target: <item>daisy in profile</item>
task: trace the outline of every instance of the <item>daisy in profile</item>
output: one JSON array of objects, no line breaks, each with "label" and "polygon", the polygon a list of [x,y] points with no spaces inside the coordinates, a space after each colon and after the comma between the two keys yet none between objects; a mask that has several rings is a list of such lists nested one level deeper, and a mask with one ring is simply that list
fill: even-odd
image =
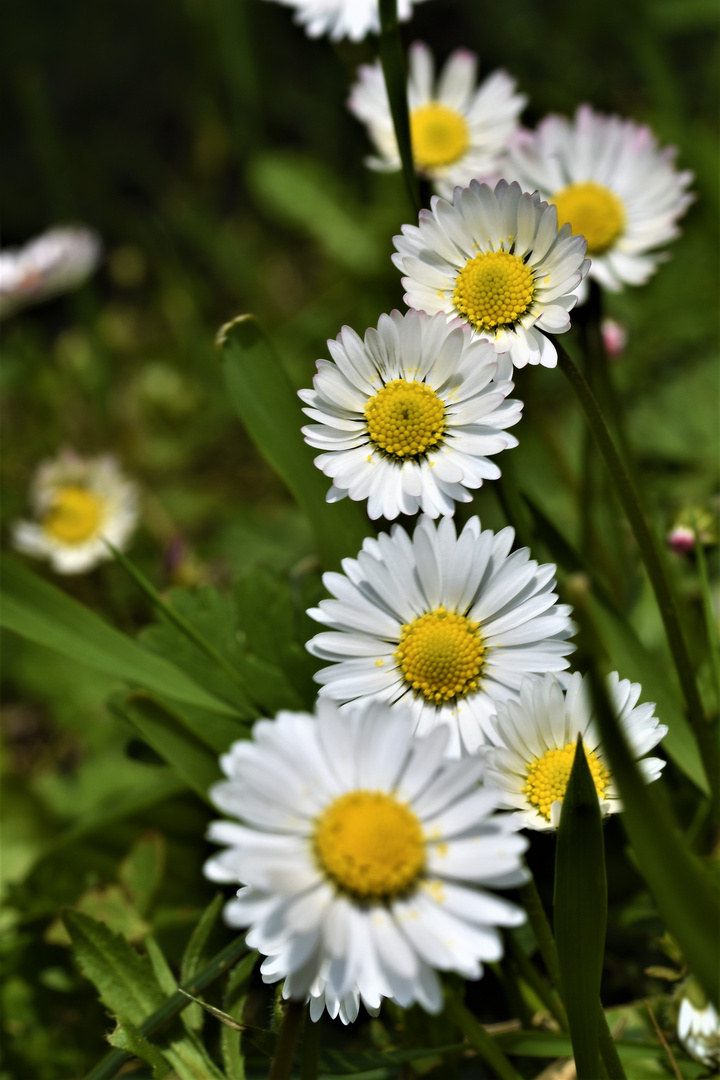
[{"label": "daisy in profile", "polygon": [[30,498],[36,521],[32,522],[20,521],[14,525],[12,535],[14,546],[24,553],[49,560],[53,569],[59,573],[72,574],[87,571],[103,560],[112,557],[105,544],[105,539],[120,550],[126,546],[137,522],[137,490],[135,484],[125,478],[113,457],[84,458],[65,450],[54,460],[42,462],[37,469],[31,485]]},{"label": "daisy in profile", "polygon": [[686,190],[693,178],[691,171],[678,172],[673,165],[675,149],[660,149],[650,128],[619,117],[601,115],[585,105],[579,107],[573,121],[560,116],[547,116],[534,133],[524,133],[509,151],[502,173],[509,180],[517,180],[527,190],[537,190],[542,198],[556,205],[559,224],[570,223],[573,233],[586,237],[591,266],[589,276],[611,292],[646,282],[666,255],[656,250],[679,235],[677,222],[694,197]]},{"label": "daisy in profile", "polygon": [[101,243],[96,233],[84,227],[60,227],[48,231],[19,249],[7,249],[0,252],[0,319],[22,308],[75,288],[85,280],[98,266],[101,255]]},{"label": "daisy in profile", "polygon": [[570,607],[556,604],[554,564],[537,565],[526,548],[510,553],[515,533],[508,527],[497,533],[481,530],[479,518],[473,517],[458,536],[452,518],[443,518],[437,527],[427,516],[421,516],[412,538],[399,525],[376,539],[367,539],[357,558],[343,560],[344,574],[326,572],[322,582],[335,599],[324,600],[307,614],[331,629],[312,638],[306,646],[313,655],[333,663],[316,673],[321,695],[345,703],[377,699],[411,708],[420,735],[443,723],[451,726],[449,753],[474,752],[485,740],[484,732],[500,701],[516,696],[525,673],[559,672],[568,666],[567,655],[572,649]]},{"label": "daisy in profile", "polygon": [[[495,71],[477,86],[478,57],[462,48],[452,53],[436,81],[432,53],[424,43],[416,42],[409,50],[409,78],[407,87],[413,155],[417,171],[432,182],[438,194],[451,199],[455,185],[467,186],[471,179],[495,173],[502,153],[517,127],[519,115],[528,99],[516,92],[515,80],[503,71]],[[363,65],[348,102],[349,109],[367,128],[379,156],[366,159],[369,167],[386,171],[400,170],[401,163],[380,61],[373,65]]]},{"label": "daisy in profile", "polygon": [[[557,212],[536,194],[523,193],[517,182],[509,185],[502,179],[493,190],[472,180],[468,188],[455,190],[452,203],[434,196],[431,211],[421,209],[418,226],[403,225],[402,235],[393,238],[397,250],[392,262],[404,273],[405,301],[408,306],[433,314],[439,310],[466,321],[476,336],[488,341],[516,367],[539,363],[551,368],[557,364],[556,348],[542,331],[557,334],[570,329],[569,312],[576,302],[575,291],[589,268],[583,237],[571,236],[568,224],[558,231]],[[507,364],[501,367],[502,376],[508,375]]]},{"label": "daisy in profile", "polygon": [[455,502],[467,502],[485,479],[498,479],[501,470],[487,458],[518,443],[504,428],[519,422],[523,403],[507,398],[514,385],[509,381],[492,382],[497,370],[496,354],[490,344],[474,340],[468,327],[439,313],[432,317],[413,310],[381,315],[377,329],[368,329],[364,341],[348,326],[328,345],[334,362],[318,361],[313,390],[300,391],[305,413],[318,423],[302,428],[306,442],[324,452],[314,462],[333,482],[327,497],[331,503],[348,495],[353,500],[368,499],[368,517],[391,519],[421,510],[432,517],[453,513]]},{"label": "daisy in profile", "polygon": [[281,712],[274,721],[260,720],[253,729],[253,740],[237,741],[220,761],[227,779],[211,788],[210,795],[218,810],[243,822],[212,822],[208,838],[227,847],[204,865],[210,880],[244,885],[226,907],[225,918],[233,927],[249,927],[246,944],[266,955],[261,970],[265,982],[284,980],[283,997],[311,1001],[311,1015],[316,1019],[324,1006],[347,1022],[356,1017],[360,1001],[375,1011],[386,997],[407,1008],[416,1002],[432,1014],[441,1011],[444,997],[436,971],[452,971],[472,980],[482,977],[483,962],[499,960],[503,951],[499,927],[520,925],[525,912],[491,890],[518,886],[528,879],[520,858],[528,844],[506,815],[494,815],[498,793],[481,785],[484,765],[479,759],[447,760],[442,757],[449,732],[441,727],[422,739],[413,736],[412,713],[375,702],[343,715],[331,702],[319,702],[316,715]]},{"label": "daisy in profile", "polygon": [[[595,724],[589,682],[576,672],[565,683],[567,691],[553,675],[523,680],[519,699],[499,705],[485,754],[488,762],[488,778],[502,793],[502,806],[514,811],[517,826],[544,831],[558,828],[563,800],[573,763],[578,733],[582,736],[584,749],[597,792],[602,816],[621,811],[622,806],[603,752]],[[621,680],[615,672],[607,680],[608,693],[621,727],[648,783],[658,779],[665,762],[659,758],[643,756],[667,734],[668,728],[656,720],[653,703],[637,704],[641,691],[640,685]]]},{"label": "daisy in profile", "polygon": [[682,996],[679,1009],[677,1024],[677,1035],[680,1042],[691,1057],[709,1067],[720,1065],[720,1019],[716,1010],[695,978],[691,977],[683,986],[681,992]]},{"label": "daisy in profile", "polygon": [[[303,25],[309,37],[319,37],[326,34],[333,42],[345,38],[355,41],[361,41],[370,33],[378,34],[380,30],[379,11],[379,0],[276,0],[296,10],[296,22]],[[398,0],[397,13],[400,21],[406,21],[411,17],[413,5],[423,0]]]}]

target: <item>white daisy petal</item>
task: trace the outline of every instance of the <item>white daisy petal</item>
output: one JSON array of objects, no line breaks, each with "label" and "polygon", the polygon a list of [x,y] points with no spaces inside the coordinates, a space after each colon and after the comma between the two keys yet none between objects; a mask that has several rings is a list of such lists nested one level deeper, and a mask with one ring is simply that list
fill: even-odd
[{"label": "white daisy petal", "polygon": [[[345,38],[355,41],[362,41],[369,33],[378,34],[380,29],[378,6],[377,0],[275,0],[294,9],[296,22],[303,26],[308,36],[313,38],[327,35],[331,41],[338,41]],[[405,22],[411,15],[413,6],[423,0],[399,0],[397,7],[398,18]]]}]

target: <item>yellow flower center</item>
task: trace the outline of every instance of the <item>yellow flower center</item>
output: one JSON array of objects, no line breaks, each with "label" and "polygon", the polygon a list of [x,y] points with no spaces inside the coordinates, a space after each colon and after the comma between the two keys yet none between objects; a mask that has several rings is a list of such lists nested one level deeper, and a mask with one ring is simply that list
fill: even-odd
[{"label": "yellow flower center", "polygon": [[465,616],[450,612],[441,606],[404,625],[395,657],[406,682],[428,699],[437,703],[445,702],[465,695],[478,689],[485,650],[478,622],[472,622]]},{"label": "yellow flower center", "polygon": [[587,241],[587,251],[589,255],[602,253],[608,250],[624,229],[625,221],[625,212],[623,204],[619,197],[610,189],[593,181],[585,181],[570,184],[559,191],[549,200],[556,205],[558,214],[558,226],[570,222],[573,234],[584,235]]},{"label": "yellow flower center", "polygon": [[430,169],[449,165],[460,159],[469,147],[470,140],[467,122],[458,112],[438,102],[430,102],[413,110],[410,115],[411,142],[415,164],[420,169]]},{"label": "yellow flower center", "polygon": [[396,379],[389,383],[366,403],[364,410],[370,438],[377,447],[387,453],[401,458],[421,454],[441,441],[444,428],[444,404],[432,388],[421,382]]},{"label": "yellow flower center", "polygon": [[43,521],[43,529],[55,539],[67,544],[78,544],[84,542],[97,533],[102,521],[104,509],[104,502],[98,495],[78,486],[68,485],[60,488],[54,494],[52,504]]},{"label": "yellow flower center", "polygon": [[[552,802],[563,800],[574,761],[576,745],[573,741],[560,749],[551,749],[528,766],[526,783],[522,790],[532,805],[550,822]],[[604,765],[593,752],[586,751],[585,754],[599,798],[603,799],[610,780],[610,774]]]},{"label": "yellow flower center", "polygon": [[357,790],[338,797],[323,812],[317,821],[314,836],[315,851],[322,867],[340,888],[359,899],[376,901],[389,899],[407,891],[421,874],[426,861],[425,842],[420,821],[410,809],[391,795],[376,791]]},{"label": "yellow flower center", "polygon": [[519,257],[503,250],[495,252],[482,252],[468,260],[457,276],[453,297],[454,308],[477,329],[491,329],[512,324],[527,311],[533,299],[535,289],[532,271]]}]

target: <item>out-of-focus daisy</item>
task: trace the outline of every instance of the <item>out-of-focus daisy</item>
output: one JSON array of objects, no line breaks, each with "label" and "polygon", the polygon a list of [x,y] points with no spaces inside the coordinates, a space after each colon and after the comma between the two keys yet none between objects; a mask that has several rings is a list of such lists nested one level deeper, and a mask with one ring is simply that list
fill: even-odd
[{"label": "out-of-focus daisy", "polygon": [[504,428],[520,421],[522,402],[506,399],[514,385],[509,381],[491,382],[497,371],[496,353],[490,344],[473,340],[469,328],[456,320],[450,323],[442,312],[432,317],[413,310],[381,316],[377,328],[368,330],[363,340],[347,326],[328,346],[335,363],[319,360],[313,390],[300,391],[300,397],[309,407],[302,410],[318,423],[302,428],[307,443],[324,451],[314,462],[334,481],[327,497],[331,503],[348,495],[353,500],[367,499],[369,517],[395,519],[399,513],[414,514],[420,509],[432,517],[453,513],[454,503],[471,501],[470,490],[500,476],[500,469],[486,457],[518,443]]},{"label": "out-of-focus daisy", "polygon": [[[416,42],[409,51],[408,98],[413,155],[417,171],[432,181],[438,194],[451,199],[455,185],[466,186],[472,179],[489,175],[497,171],[499,159],[517,126],[518,117],[527,99],[516,92],[515,80],[503,71],[496,71],[477,86],[478,59],[473,53],[460,49],[452,53],[436,82],[432,53],[424,43]],[[395,172],[401,165],[381,64],[377,63],[359,68],[359,78],[350,95],[348,107],[366,126],[380,156],[367,159],[369,167]]]},{"label": "out-of-focus daisy", "polygon": [[19,249],[7,249],[0,252],[0,319],[25,306],[39,302],[78,286],[96,269],[101,257],[101,243],[96,233],[84,227],[62,227],[52,229]]},{"label": "out-of-focus daisy", "polygon": [[[327,34],[331,40],[336,41],[345,38],[360,42],[369,33],[379,33],[380,28],[378,0],[276,0],[295,10],[297,22],[304,26],[309,37],[318,37]],[[423,0],[398,0],[397,9],[398,18],[402,21],[409,20],[413,6]]]},{"label": "out-of-focus daisy", "polygon": [[520,858],[527,845],[506,815],[494,815],[497,793],[480,785],[484,766],[479,759],[449,761],[442,758],[449,732],[442,727],[423,740],[412,736],[414,721],[409,710],[393,710],[379,702],[342,714],[331,702],[319,702],[317,715],[284,712],[254,725],[254,741],[238,741],[220,761],[228,779],[211,788],[211,799],[221,811],[246,823],[216,822],[210,825],[209,838],[228,847],[206,863],[205,873],[211,880],[240,882],[245,886],[225,908],[226,920],[235,927],[250,926],[246,943],[267,956],[260,969],[267,983],[284,979],[283,996],[303,1000],[310,994],[314,1019],[325,1004],[346,1021],[356,1017],[359,1000],[376,1010],[385,996],[405,1007],[417,1002],[430,1012],[440,1012],[443,997],[436,970],[453,971],[475,980],[483,974],[483,962],[497,960],[503,953],[498,926],[516,926],[525,920],[522,910],[486,889],[514,887],[527,879]]},{"label": "out-of-focus daisy", "polygon": [[683,985],[677,1023],[677,1037],[690,1056],[709,1067],[720,1065],[720,1021],[716,1009],[706,996],[696,979],[691,978]]},{"label": "out-of-focus daisy", "polygon": [[667,544],[675,554],[681,556],[687,556],[695,552],[696,540],[704,546],[712,546],[717,544],[720,519],[718,512],[720,508],[716,502],[716,506],[696,505],[683,508],[677,516],[667,536]]},{"label": "out-of-focus daisy", "polygon": [[84,458],[66,450],[53,460],[43,462],[38,466],[31,485],[30,499],[36,522],[20,521],[13,526],[13,545],[20,551],[41,558],[47,558],[56,572],[67,574],[84,572],[110,556],[104,540],[108,541],[119,550],[125,547],[136,525],[138,515],[136,486],[123,475],[116,461],[111,457]]},{"label": "out-of-focus daisy", "polygon": [[[558,231],[556,209],[541,201],[538,194],[523,193],[519,185],[500,181],[493,190],[472,180],[468,188],[455,190],[452,203],[434,196],[431,210],[421,210],[418,226],[403,225],[402,235],[393,238],[397,251],[392,260],[404,274],[405,302],[411,307],[433,314],[439,310],[465,320],[479,338],[492,341],[497,353],[506,355],[516,367],[539,363],[552,368],[558,361],[554,345],[541,331],[558,334],[570,329],[569,312],[577,301],[574,292],[588,268],[584,238],[571,236],[569,225]],[[507,375],[507,365],[502,365],[500,374]]]},{"label": "out-of-focus daisy", "polygon": [[627,327],[623,324],[609,318],[604,318],[601,323],[601,332],[603,344],[607,354],[611,360],[616,360],[620,358],[626,349],[628,338]]},{"label": "out-of-focus daisy", "polygon": [[345,703],[377,699],[411,706],[420,735],[443,723],[451,726],[450,753],[473,752],[484,742],[484,731],[499,702],[517,694],[524,674],[563,671],[573,647],[567,640],[573,631],[569,607],[556,604],[554,565],[532,562],[527,547],[510,554],[515,532],[509,527],[496,534],[481,528],[479,518],[472,518],[458,537],[451,518],[443,518],[437,527],[424,515],[419,521],[412,538],[397,524],[390,533],[365,541],[357,559],[343,560],[344,574],[326,573],[322,581],[336,599],[324,600],[308,614],[331,629],[312,638],[307,647],[313,655],[333,662],[314,676],[323,685],[319,694]]},{"label": "out-of-focus daisy", "polygon": [[[576,672],[567,681],[567,691],[553,675],[523,680],[519,700],[510,700],[499,706],[489,738],[490,746],[484,751],[488,761],[488,778],[502,793],[502,806],[513,809],[519,826],[543,831],[558,828],[563,800],[573,763],[578,733],[582,736],[584,749],[597,792],[602,815],[620,812],[622,806],[601,746],[594,719],[589,682]],[[664,737],[668,729],[656,720],[653,703],[637,705],[642,688],[612,673],[607,680],[609,696],[620,724],[647,782],[656,781],[665,763],[662,759],[643,756]]]},{"label": "out-of-focus daisy", "polygon": [[602,116],[586,105],[579,107],[573,121],[560,116],[548,116],[533,133],[525,133],[510,149],[502,174],[509,180],[517,180],[527,190],[538,190],[542,198],[557,206],[559,224],[570,223],[574,234],[585,235],[591,266],[589,275],[605,288],[617,292],[627,285],[643,284],[666,256],[656,250],[678,235],[677,221],[694,198],[687,190],[693,173],[674,169],[674,148],[660,149],[650,128],[616,116]]}]

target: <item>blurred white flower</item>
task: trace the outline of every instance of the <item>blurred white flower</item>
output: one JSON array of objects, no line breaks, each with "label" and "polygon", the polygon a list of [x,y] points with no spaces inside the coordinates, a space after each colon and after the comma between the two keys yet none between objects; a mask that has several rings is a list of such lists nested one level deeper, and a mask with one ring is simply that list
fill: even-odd
[{"label": "blurred white flower", "polygon": [[[523,680],[518,699],[500,704],[488,732],[488,747],[484,751],[488,764],[488,780],[502,792],[501,806],[514,810],[518,826],[544,831],[557,828],[567,785],[574,760],[578,733],[582,736],[584,749],[597,792],[602,815],[620,812],[622,806],[604,755],[594,718],[589,683],[577,672],[563,683],[551,675]],[[617,672],[608,676],[607,689],[619,722],[647,782],[656,780],[665,764],[664,760],[644,756],[669,730],[656,719],[653,703],[637,705],[642,686],[619,679]]]},{"label": "blurred white flower", "polygon": [[[501,174],[509,181],[516,180],[527,190],[537,190],[542,198],[557,206],[559,224],[570,222],[573,232],[587,239],[587,254],[591,260],[589,275],[607,290],[619,291],[626,285],[643,285],[666,255],[655,250],[680,234],[676,223],[694,198],[686,190],[694,176],[690,171],[678,172],[674,167],[675,148],[660,149],[650,128],[616,116],[601,115],[585,105],[579,107],[573,120],[553,115],[542,121],[534,133],[525,133],[511,145]],[[585,286],[578,293],[584,299]]]},{"label": "blurred white flower", "polygon": [[244,884],[224,911],[231,926],[248,927],[247,944],[267,956],[260,968],[265,982],[284,980],[283,997],[310,1001],[313,1020],[326,1008],[347,1023],[357,1016],[360,1000],[373,1012],[385,997],[406,1008],[417,1002],[430,1013],[440,1012],[444,1001],[437,971],[453,971],[471,980],[483,976],[483,963],[497,961],[504,951],[499,928],[524,923],[525,913],[493,890],[518,886],[528,879],[520,858],[528,845],[507,815],[496,815],[497,792],[482,785],[484,766],[480,759],[446,760],[443,755],[449,732],[442,726],[425,738],[413,737],[413,714],[378,701],[344,713],[329,701],[319,701],[316,714],[281,712],[274,721],[260,720],[253,729],[253,740],[237,741],[220,761],[227,780],[215,785],[209,794],[219,810],[244,822],[217,821],[211,824],[208,838],[227,847],[204,865],[210,880]]},{"label": "blurred white flower", "polygon": [[318,361],[313,390],[300,391],[305,413],[317,423],[302,428],[307,443],[325,452],[314,463],[333,479],[327,501],[367,499],[369,517],[393,519],[401,513],[453,514],[455,503],[471,501],[470,489],[480,488],[484,479],[498,479],[501,469],[487,458],[518,443],[504,428],[519,422],[523,403],[507,398],[514,385],[509,381],[492,382],[498,367],[493,345],[472,339],[471,330],[457,319],[449,322],[443,312],[430,317],[419,311],[381,315],[377,329],[368,329],[363,340],[347,326],[329,347],[334,362]]},{"label": "blurred white flower", "polygon": [[[478,87],[477,82],[478,57],[462,48],[451,55],[436,82],[432,53],[424,43],[416,42],[409,51],[408,99],[413,152],[416,170],[432,181],[437,193],[451,199],[455,186],[467,186],[471,179],[483,178],[496,170],[500,156],[517,126],[518,117],[527,99],[516,93],[516,81],[503,71],[492,72]],[[347,106],[366,126],[380,156],[366,159],[369,166],[380,170],[397,171],[401,165],[382,69],[379,61],[372,65],[362,65]]]},{"label": "blurred white flower", "polygon": [[65,450],[55,459],[43,462],[38,466],[31,485],[30,500],[37,522],[22,521],[15,523],[12,529],[13,546],[24,553],[49,560],[54,570],[64,574],[80,573],[91,569],[101,561],[112,557],[105,544],[105,539],[118,549],[124,549],[136,525],[138,515],[136,486],[123,475],[116,461],[110,456],[84,458]]},{"label": "blurred white flower", "polygon": [[99,265],[102,249],[98,235],[85,227],[71,227],[53,228],[21,248],[0,251],[0,318],[6,317],[25,306],[37,303],[56,295],[73,289],[83,282]]},{"label": "blurred white flower", "polygon": [[625,325],[609,318],[604,318],[601,323],[601,331],[603,343],[607,354],[610,359],[614,360],[619,358],[625,350],[628,338],[627,329]]},{"label": "blurred white flower", "polygon": [[720,1062],[720,1019],[714,1006],[707,998],[702,989],[695,979],[691,977],[681,990],[682,996],[678,1015],[677,1028],[678,1039],[691,1057],[709,1067],[718,1066]]},{"label": "blurred white flower", "polygon": [[[378,0],[275,0],[295,9],[296,21],[305,27],[306,33],[311,37],[318,37],[327,34],[331,40],[337,41],[343,38],[359,41],[366,37],[368,33],[379,33],[380,28]],[[402,21],[407,21],[411,16],[413,5],[424,0],[397,0],[398,18]]]}]

